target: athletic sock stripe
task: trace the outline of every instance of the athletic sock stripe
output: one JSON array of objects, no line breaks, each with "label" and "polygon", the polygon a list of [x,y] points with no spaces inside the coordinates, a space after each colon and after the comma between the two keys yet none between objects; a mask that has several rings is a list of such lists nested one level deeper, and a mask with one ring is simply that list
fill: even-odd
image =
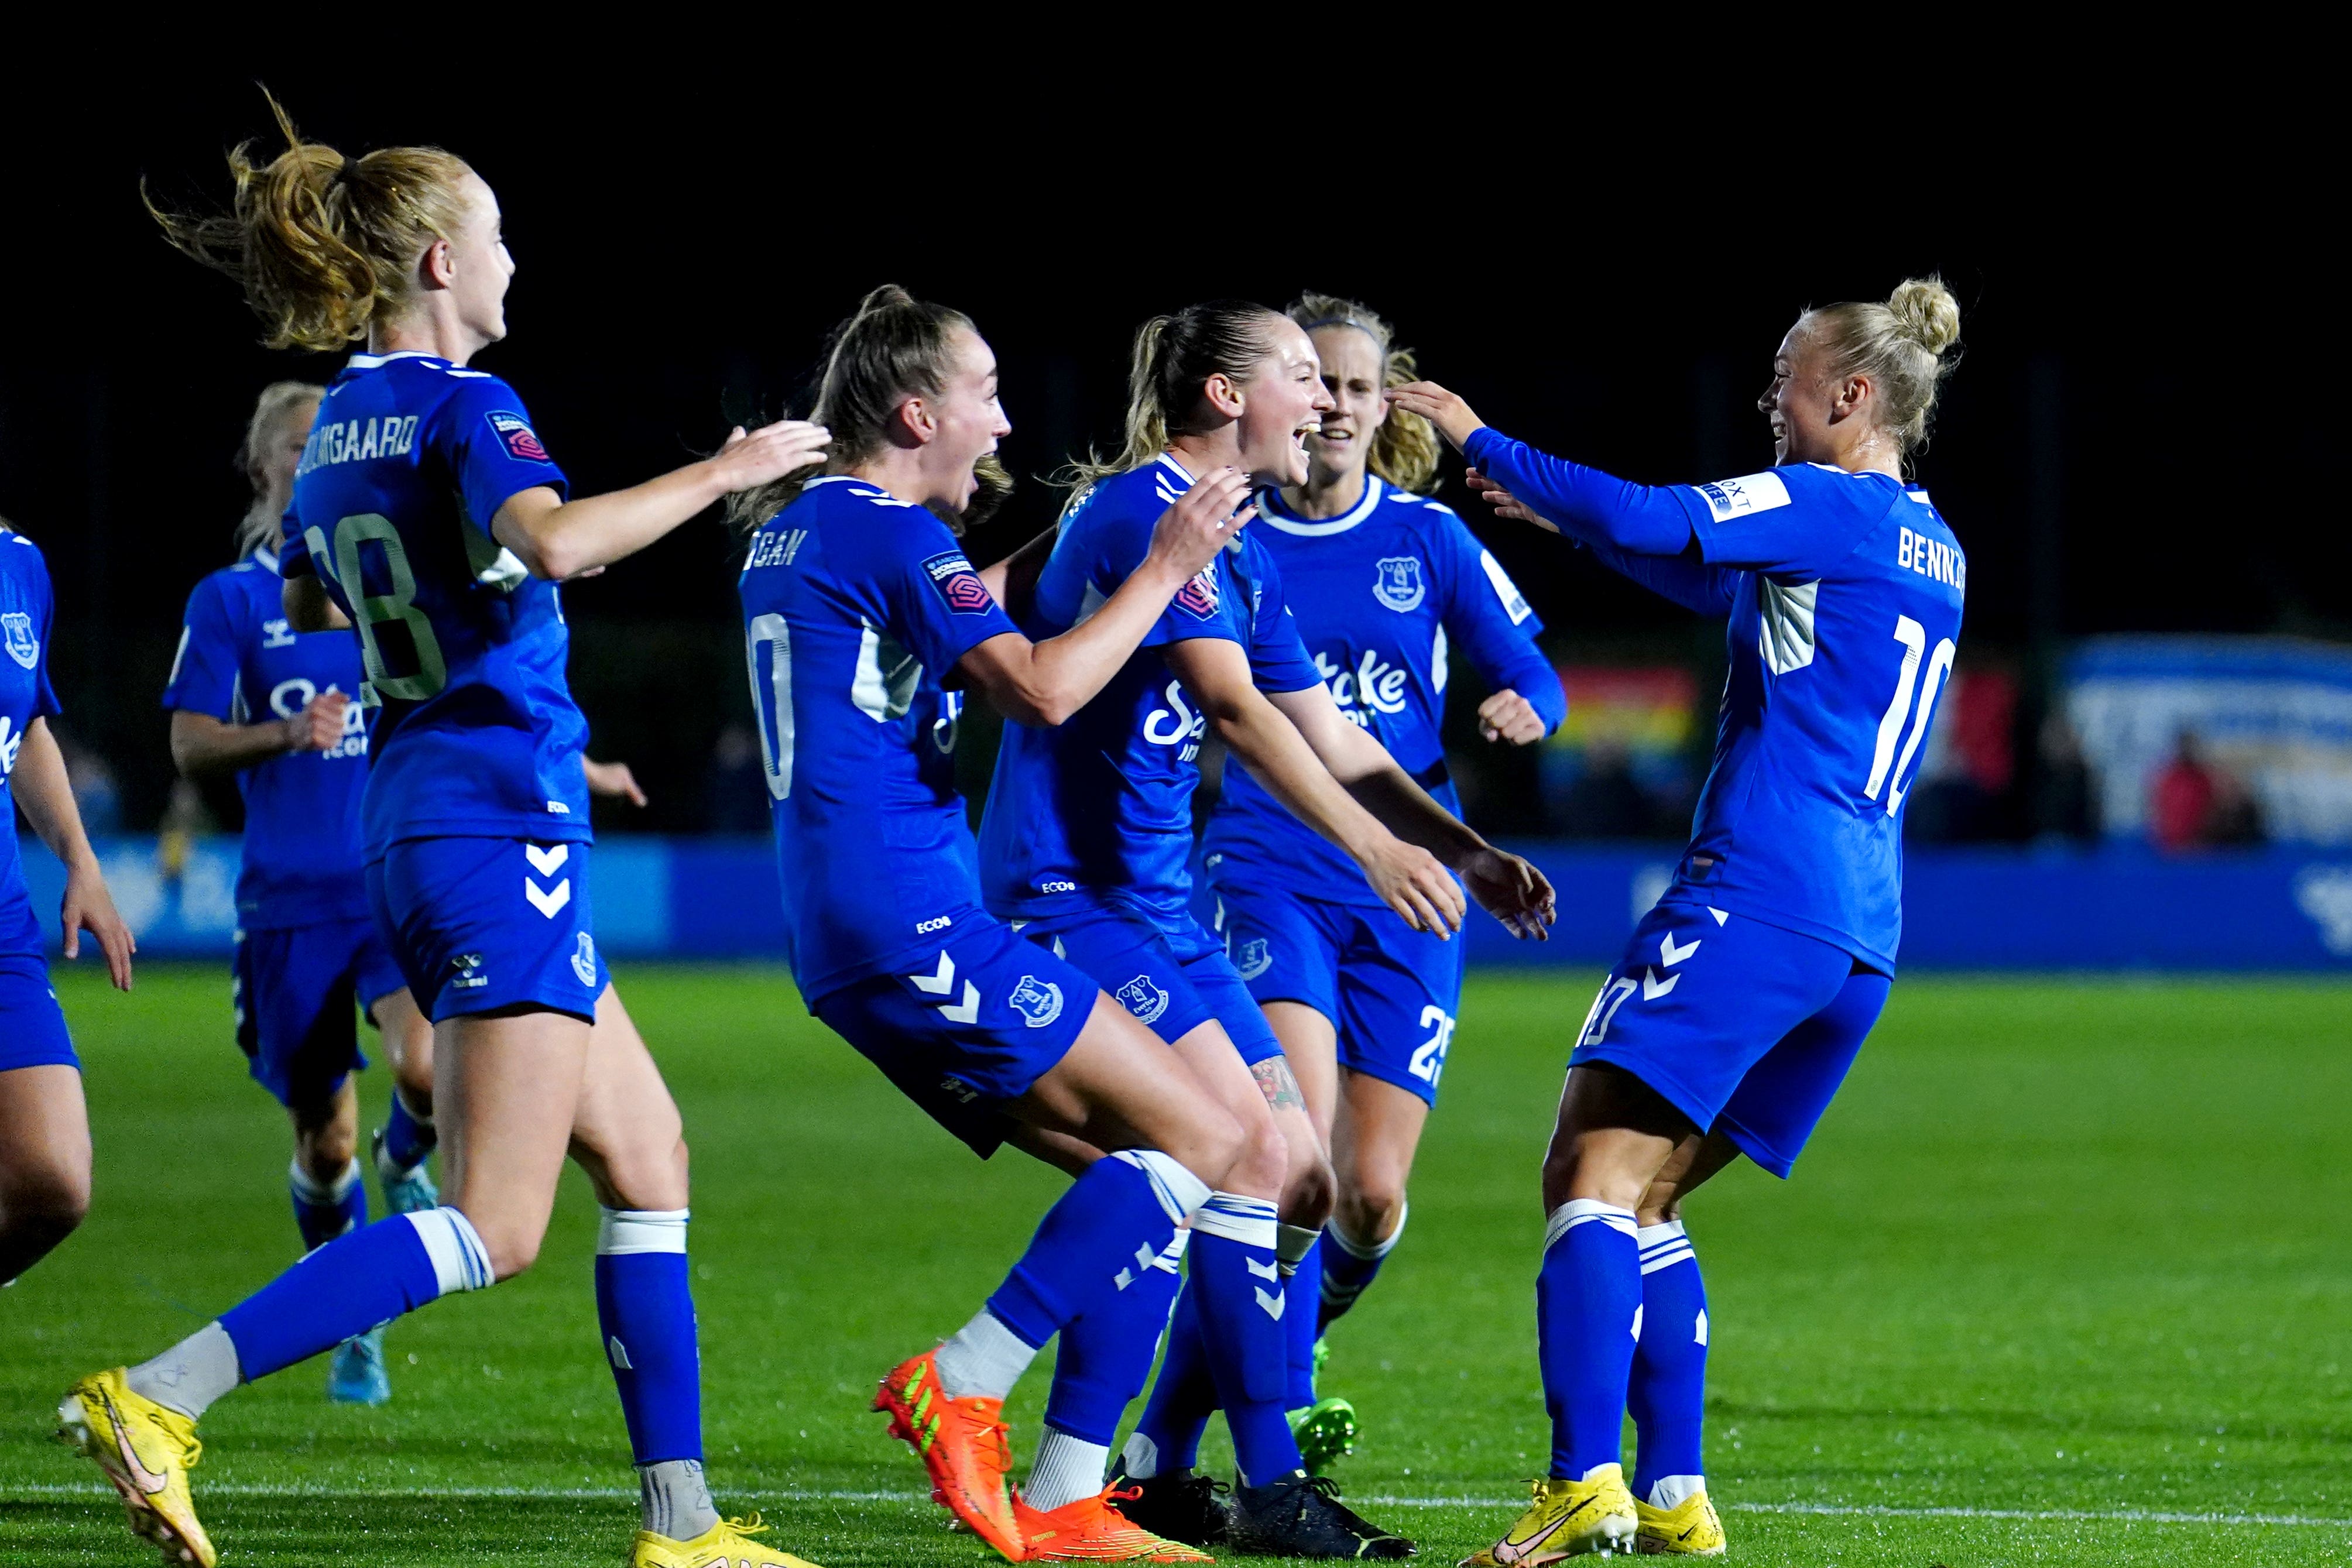
[{"label": "athletic sock stripe", "polygon": [[399,1217],[412,1225],[425,1248],[435,1272],[438,1294],[485,1289],[494,1281],[486,1249],[475,1229],[460,1210],[446,1206]]},{"label": "athletic sock stripe", "polygon": [[1276,1203],[1218,1191],[1193,1215],[1192,1227],[1196,1231],[1272,1251],[1276,1242]]},{"label": "athletic sock stripe", "polygon": [[1595,1222],[1602,1223],[1631,1239],[1636,1239],[1638,1230],[1635,1216],[1632,1210],[1591,1199],[1578,1199],[1560,1205],[1548,1218],[1545,1248],[1547,1251],[1570,1231],[1580,1225]]},{"label": "athletic sock stripe", "polygon": [[601,1256],[631,1255],[647,1253],[685,1253],[690,1210],[659,1211],[630,1211],[602,1208],[596,1252]]},{"label": "athletic sock stripe", "polygon": [[1641,1262],[1641,1272],[1646,1276],[1685,1260],[1695,1260],[1695,1251],[1686,1245],[1677,1249],[1669,1250],[1654,1256],[1643,1259]]},{"label": "athletic sock stripe", "polygon": [[1325,1239],[1350,1257],[1367,1262],[1383,1260],[1401,1240],[1410,1217],[1410,1202],[1401,1205],[1396,1227],[1385,1239],[1371,1244],[1361,1244],[1344,1235],[1334,1222],[1327,1222],[1323,1233]]}]

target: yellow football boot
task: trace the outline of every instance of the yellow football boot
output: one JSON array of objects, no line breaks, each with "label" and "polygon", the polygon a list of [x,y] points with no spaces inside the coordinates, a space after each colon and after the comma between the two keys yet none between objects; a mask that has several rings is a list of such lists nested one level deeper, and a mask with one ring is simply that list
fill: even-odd
[{"label": "yellow football boot", "polygon": [[1636,1499],[1638,1523],[1636,1552],[1645,1554],[1722,1555],[1726,1549],[1726,1537],[1720,1519],[1703,1487],[1672,1510],[1658,1509]]},{"label": "yellow football boot", "polygon": [[1465,1560],[1462,1568],[1538,1568],[1575,1555],[1627,1551],[1633,1547],[1638,1528],[1636,1506],[1617,1466],[1607,1466],[1591,1481],[1548,1478],[1532,1481],[1532,1505],[1497,1542]]},{"label": "yellow football boot", "polygon": [[132,1531],[160,1545],[166,1563],[215,1568],[217,1553],[194,1511],[186,1474],[203,1456],[194,1420],[129,1390],[121,1367],[85,1377],[70,1389],[58,1407],[58,1438],[97,1463],[122,1499]]},{"label": "yellow football boot", "polygon": [[799,1556],[748,1539],[769,1530],[756,1512],[748,1520],[723,1521],[692,1541],[681,1542],[642,1529],[635,1536],[630,1568],[817,1568]]}]

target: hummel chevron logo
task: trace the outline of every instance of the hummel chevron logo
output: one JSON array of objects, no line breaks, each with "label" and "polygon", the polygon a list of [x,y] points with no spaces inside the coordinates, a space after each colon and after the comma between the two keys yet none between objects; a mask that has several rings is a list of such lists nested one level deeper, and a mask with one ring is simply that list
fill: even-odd
[{"label": "hummel chevron logo", "polygon": [[1694,939],[1687,944],[1680,946],[1675,946],[1671,931],[1662,935],[1660,952],[1663,964],[1670,967],[1685,960],[1696,951],[1702,944],[1700,939]]},{"label": "hummel chevron logo", "polygon": [[1643,983],[1643,993],[1645,1000],[1654,1000],[1671,992],[1678,984],[1681,977],[1677,975],[1665,977],[1662,982],[1655,969],[1645,969]]},{"label": "hummel chevron logo", "polygon": [[908,977],[911,983],[925,993],[943,996],[950,993],[957,968],[950,953],[941,951],[935,974],[929,976],[917,975]]},{"label": "hummel chevron logo", "polygon": [[543,848],[527,842],[524,847],[527,858],[538,874],[543,877],[549,876],[564,865],[568,858],[568,845],[560,843]]},{"label": "hummel chevron logo", "polygon": [[568,878],[560,882],[551,890],[542,890],[527,876],[525,880],[526,896],[533,906],[546,918],[552,919],[571,900],[571,889]]},{"label": "hummel chevron logo", "polygon": [[1244,1259],[1245,1263],[1250,1272],[1258,1277],[1271,1281],[1279,1278],[1279,1265],[1262,1265],[1254,1260]]},{"label": "hummel chevron logo", "polygon": [[1262,1287],[1254,1287],[1254,1293],[1257,1305],[1277,1322],[1283,1317],[1286,1303],[1286,1297],[1279,1291],[1270,1293]]},{"label": "hummel chevron logo", "polygon": [[976,1022],[981,1000],[981,996],[975,984],[967,980],[964,985],[961,1005],[943,1006],[940,1010],[940,1016],[952,1022],[969,1024]]}]

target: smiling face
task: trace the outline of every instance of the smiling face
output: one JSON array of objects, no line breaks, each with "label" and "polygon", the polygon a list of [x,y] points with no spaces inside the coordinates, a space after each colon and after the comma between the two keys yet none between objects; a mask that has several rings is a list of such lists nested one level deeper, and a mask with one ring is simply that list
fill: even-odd
[{"label": "smiling face", "polygon": [[1772,430],[1776,465],[1834,461],[1838,450],[1831,430],[1841,416],[1836,389],[1822,372],[1821,356],[1801,319],[1787,334],[1774,355],[1772,379],[1757,404],[1768,417]]},{"label": "smiling face", "polygon": [[938,396],[919,399],[931,431],[923,451],[929,501],[960,514],[969,507],[980,486],[973,470],[980,458],[993,453],[1012,428],[1001,404],[997,360],[985,340],[968,328],[957,327],[950,331],[946,369]]},{"label": "smiling face", "polygon": [[1322,369],[1321,381],[1334,405],[1323,414],[1318,430],[1305,444],[1319,483],[1353,478],[1363,473],[1374,436],[1388,416],[1388,405],[1381,394],[1385,378],[1384,355],[1379,343],[1362,329],[1348,325],[1332,325],[1317,329],[1311,338]]},{"label": "smiling face", "polygon": [[468,172],[458,185],[464,215],[446,239],[427,247],[425,267],[450,293],[460,328],[482,346],[499,341],[507,334],[502,305],[516,267],[502,237],[502,216],[493,190],[477,174]]},{"label": "smiling face", "polygon": [[1236,422],[1239,464],[1255,484],[1288,487],[1305,484],[1310,471],[1307,441],[1321,429],[1326,413],[1336,405],[1325,385],[1316,347],[1306,332],[1286,318],[1268,317],[1266,350],[1235,389],[1244,403]]}]

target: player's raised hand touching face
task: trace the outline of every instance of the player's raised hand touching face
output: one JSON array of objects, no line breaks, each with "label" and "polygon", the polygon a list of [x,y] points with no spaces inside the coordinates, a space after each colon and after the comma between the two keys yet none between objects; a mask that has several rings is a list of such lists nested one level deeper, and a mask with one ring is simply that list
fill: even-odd
[{"label": "player's raised hand touching face", "polygon": [[750,432],[736,426],[716,455],[709,459],[724,489],[731,494],[766,484],[822,460],[830,438],[826,427],[805,421],[779,421]]},{"label": "player's raised hand touching face", "polygon": [[1411,382],[1386,390],[1384,395],[1392,406],[1426,418],[1457,451],[1463,449],[1470,435],[1485,424],[1463,399],[1436,382],[1424,381]]},{"label": "player's raised hand touching face", "polygon": [[1556,894],[1543,873],[1522,857],[1489,847],[1471,857],[1461,869],[1465,884],[1479,904],[1521,939],[1547,940],[1556,915]]},{"label": "player's raised hand touching face", "polygon": [[1255,505],[1242,506],[1250,490],[1246,475],[1230,465],[1212,472],[1180,497],[1161,515],[1155,527],[1150,554],[1181,580],[1191,578],[1214,559],[1217,551],[1230,542],[1256,514]]}]

